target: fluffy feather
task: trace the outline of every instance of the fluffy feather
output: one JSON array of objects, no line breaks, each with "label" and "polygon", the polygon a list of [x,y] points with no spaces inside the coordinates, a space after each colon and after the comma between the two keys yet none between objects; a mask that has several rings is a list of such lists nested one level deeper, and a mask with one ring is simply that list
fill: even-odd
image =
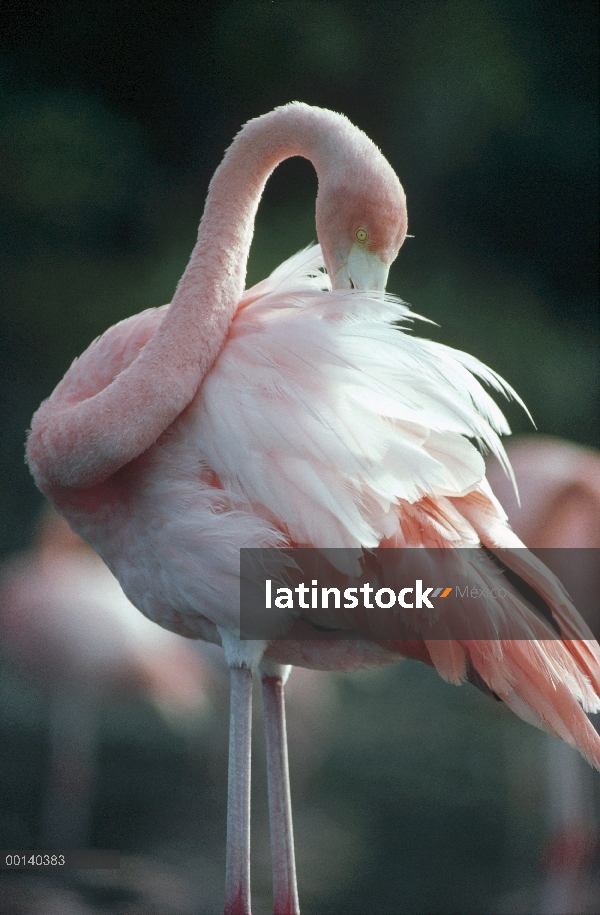
[{"label": "fluffy feather", "polygon": [[[245,294],[227,343],[189,411],[186,440],[218,476],[224,487],[265,511],[265,517],[279,525],[294,543],[375,547],[384,538],[388,510],[400,500],[415,504],[426,494],[460,496],[472,490],[484,476],[483,458],[467,439],[472,437],[504,461],[504,451],[497,434],[507,432],[505,420],[493,401],[461,361],[463,355],[399,329],[414,317],[406,305],[389,295],[382,299],[362,293],[330,293],[317,245],[285,262],[269,279]],[[470,362],[488,379],[497,377],[474,359]]]},{"label": "fluffy feather", "polygon": [[[448,682],[461,683],[472,669],[485,685],[523,718],[573,743],[600,768],[600,742],[579,705],[595,712],[600,706],[600,651],[558,582],[529,554],[508,527],[505,513],[485,482],[483,458],[471,439],[510,468],[499,436],[509,431],[502,413],[475,376],[509,397],[519,398],[501,378],[471,356],[406,332],[406,325],[418,316],[394,296],[379,297],[355,291],[331,292],[318,245],[293,256],[243,296],[224,346],[192,402],[150,450],[135,461],[136,486],[121,514],[113,508],[104,525],[86,509],[71,512],[78,530],[91,541],[117,576],[130,600],[149,617],[182,633],[218,641],[216,627],[235,627],[239,610],[239,547],[302,546],[364,548],[383,546],[474,547],[480,544],[513,552],[504,560],[548,602],[566,642],[561,641],[510,586],[504,602],[473,608],[473,638],[465,638],[465,613],[459,602],[448,600],[440,619],[412,616],[415,642],[381,640],[381,618],[333,614],[333,623],[371,641],[348,641],[344,647],[287,641],[272,645],[266,656],[282,663],[349,668],[390,661],[404,654],[431,662]],[[84,385],[90,397],[135,360],[169,311],[167,307],[148,311],[122,322],[93,344],[82,363],[75,363],[57,393],[64,396]],[[497,585],[499,571],[483,553],[469,574],[488,588]],[[130,543],[144,543],[144,556],[131,554]]]}]

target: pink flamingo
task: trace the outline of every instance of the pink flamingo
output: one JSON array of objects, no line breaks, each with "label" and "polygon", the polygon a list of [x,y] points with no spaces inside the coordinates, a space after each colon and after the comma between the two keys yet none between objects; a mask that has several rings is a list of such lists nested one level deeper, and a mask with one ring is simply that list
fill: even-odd
[{"label": "pink flamingo", "polygon": [[[384,643],[356,637],[343,641],[244,641],[239,638],[239,548],[313,545],[317,547],[452,546],[522,547],[485,480],[484,460],[467,438],[472,437],[503,458],[498,432],[508,432],[504,417],[474,376],[509,394],[511,390],[495,373],[465,354],[399,331],[397,323],[411,319],[407,306],[383,294],[389,267],[404,240],[407,224],[405,196],[396,174],[374,144],[342,115],[294,102],[246,124],[212,179],[196,246],[170,306],[144,312],[111,328],[80,357],[34,417],[28,443],[28,461],[38,486],[115,573],[129,599],[152,620],[183,635],[222,643],[230,669],[231,693],[225,913],[250,913],[250,724],[252,672],[260,668],[265,708],[275,913],[298,913],[282,687],[291,664],[324,669],[346,669],[392,663],[407,655],[431,663],[451,683],[470,678],[505,701],[516,713],[576,745],[591,762],[600,767],[600,740],[581,708],[599,708],[600,650],[555,580],[534,559],[513,555],[514,569],[545,597],[565,638],[561,641],[540,621],[537,640],[420,640]],[[263,282],[244,293],[244,280],[255,215],[265,182],[278,163],[294,154],[309,158],[318,173],[316,224],[322,255],[314,248],[290,259]]]},{"label": "pink flamingo", "polygon": [[[506,447],[518,485],[520,502],[497,460],[493,458],[488,462],[487,475],[493,490],[506,508],[510,522],[518,536],[533,548],[556,550],[555,565],[565,563],[576,571],[579,585],[585,584],[588,594],[597,594],[598,584],[597,556],[593,553],[600,548],[600,452],[560,439],[543,436],[521,436]],[[590,865],[597,847],[598,829],[591,772],[563,742],[547,741],[545,757],[545,772],[549,837],[545,855],[546,873],[540,904],[541,913],[577,913],[595,910],[585,903],[596,895],[589,881]],[[599,621],[597,614],[593,622],[597,625]]]},{"label": "pink flamingo", "polygon": [[593,449],[548,436],[521,436],[509,444],[508,452],[518,485],[520,499],[518,503],[513,487],[507,484],[507,480],[496,460],[490,460],[488,466],[488,478],[493,489],[505,508],[515,532],[532,548],[600,548],[600,453]]},{"label": "pink flamingo", "polygon": [[99,719],[99,704],[104,695],[124,692],[146,695],[173,729],[180,730],[206,706],[208,681],[206,666],[187,642],[147,621],[128,601],[115,578],[94,551],[72,531],[61,516],[51,509],[45,510],[38,524],[33,549],[10,558],[0,567],[0,634],[4,654],[34,682],[50,693],[50,758],[49,781],[44,800],[41,839],[44,847],[82,847],[88,837],[95,772],[95,753]]}]

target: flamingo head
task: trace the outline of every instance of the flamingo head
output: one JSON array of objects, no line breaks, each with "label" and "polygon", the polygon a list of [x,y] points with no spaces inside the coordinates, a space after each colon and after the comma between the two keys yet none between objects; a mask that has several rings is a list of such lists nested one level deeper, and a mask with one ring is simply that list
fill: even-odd
[{"label": "flamingo head", "polygon": [[394,171],[376,147],[371,144],[376,156],[371,155],[366,166],[362,161],[360,168],[348,168],[320,187],[317,199],[317,231],[327,269],[334,289],[355,289],[384,292],[389,270],[406,236],[407,228],[406,198],[402,187]]}]

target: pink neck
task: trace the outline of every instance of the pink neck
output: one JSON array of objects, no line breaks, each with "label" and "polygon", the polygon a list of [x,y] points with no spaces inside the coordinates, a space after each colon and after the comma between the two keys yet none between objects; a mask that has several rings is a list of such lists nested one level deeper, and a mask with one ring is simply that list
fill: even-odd
[{"label": "pink neck", "polygon": [[[185,403],[178,399],[172,419],[176,417],[192,398],[223,347],[244,290],[247,264],[257,210],[266,182],[277,165],[287,158],[298,155],[311,160],[320,179],[335,159],[336,165],[344,161],[344,134],[358,134],[357,130],[341,115],[294,102],[246,124],[232,143],[211,182],[197,240],[187,267],[178,285],[168,312],[158,332],[142,354],[158,358],[160,365],[153,368],[167,370],[179,380],[189,379],[185,386]],[[332,133],[336,136],[337,144],[327,147]]]},{"label": "pink neck", "polygon": [[195,350],[195,356],[202,363],[201,378],[208,371],[221,349],[244,289],[248,256],[253,235],[256,212],[267,180],[278,164],[291,156],[301,156],[311,160],[318,174],[326,170],[328,158],[324,140],[333,127],[338,135],[340,126],[351,127],[346,119],[332,113],[300,104],[284,106],[246,124],[231,145],[211,182],[197,241],[186,269],[177,288],[169,313],[169,323],[179,317],[180,311],[189,310],[201,341],[201,351]]},{"label": "pink neck", "polygon": [[337,170],[352,158],[353,144],[360,133],[343,116],[295,102],[248,123],[236,138],[212,180],[196,246],[167,313],[155,335],[141,351],[136,360],[96,395],[79,400],[63,394],[60,386],[35,414],[28,446],[28,459],[39,486],[45,490],[48,484],[71,489],[86,489],[102,482],[150,447],[188,405],[224,344],[244,288],[246,265],[252,237],[255,215],[265,183],[275,167],[288,156],[301,155],[313,162],[320,180],[334,163]]}]

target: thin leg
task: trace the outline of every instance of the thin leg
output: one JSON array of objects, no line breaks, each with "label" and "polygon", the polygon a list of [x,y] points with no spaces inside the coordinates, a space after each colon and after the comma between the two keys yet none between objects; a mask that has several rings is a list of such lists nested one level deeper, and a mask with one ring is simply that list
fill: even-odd
[{"label": "thin leg", "polygon": [[263,675],[262,680],[266,741],[273,880],[274,915],[299,915],[300,910],[297,890],[289,777],[283,680],[277,676]]},{"label": "thin leg", "polygon": [[42,817],[42,847],[50,850],[64,848],[85,848],[88,839],[96,770],[96,745],[98,728],[99,696],[93,691],[77,690],[67,686],[57,691],[53,696],[50,709],[50,726],[51,752],[49,781],[45,796]]},{"label": "thin leg", "polygon": [[231,688],[228,789],[226,879],[224,915],[251,915],[250,878],[250,809],[252,674],[250,669],[233,666],[230,670]]}]

